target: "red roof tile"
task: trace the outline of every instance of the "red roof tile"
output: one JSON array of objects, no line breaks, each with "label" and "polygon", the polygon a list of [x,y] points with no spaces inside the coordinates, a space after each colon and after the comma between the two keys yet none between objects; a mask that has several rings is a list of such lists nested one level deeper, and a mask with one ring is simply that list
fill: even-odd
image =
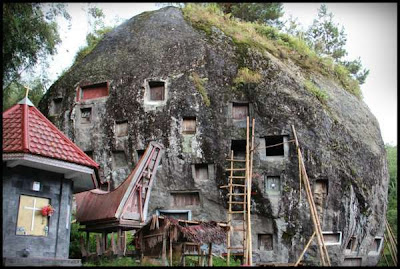
[{"label": "red roof tile", "polygon": [[20,102],[3,113],[3,153],[29,153],[61,160],[86,166],[98,168],[100,166],[88,156],[77,146],[69,139],[41,113],[36,107],[26,104]]}]

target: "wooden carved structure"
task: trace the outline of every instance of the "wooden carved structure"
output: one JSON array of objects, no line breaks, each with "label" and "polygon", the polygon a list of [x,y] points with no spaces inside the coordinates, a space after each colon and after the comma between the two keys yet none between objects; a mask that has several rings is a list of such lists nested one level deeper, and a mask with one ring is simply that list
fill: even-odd
[{"label": "wooden carved structure", "polygon": [[[225,242],[227,232],[229,228],[226,223],[219,223],[212,221],[208,222],[191,220],[185,220],[177,219],[165,216],[160,216],[154,215],[151,220],[136,233],[136,249],[140,250],[142,259],[161,259],[163,263],[159,265],[186,265],[186,261],[185,257],[190,256],[198,257],[198,266],[204,266],[207,259],[207,265],[212,267],[212,244],[221,244]],[[200,249],[203,244],[208,244],[208,254]]]},{"label": "wooden carved structure", "polygon": [[[77,208],[76,219],[82,225],[86,225],[82,230],[87,232],[86,246],[81,246],[83,256],[88,254],[87,246],[90,232],[101,233],[101,238],[96,239],[97,243],[97,254],[101,256],[107,249],[107,233],[113,233],[111,243],[114,254],[122,255],[125,251],[126,247],[126,240],[124,231],[131,230],[136,230],[142,227],[146,220],[151,190],[156,174],[159,163],[163,153],[163,146],[155,142],[151,142],[138,163],[135,168],[123,183],[114,190],[109,192],[98,189],[77,194],[76,197]],[[114,245],[114,232],[117,232],[117,243]]]}]

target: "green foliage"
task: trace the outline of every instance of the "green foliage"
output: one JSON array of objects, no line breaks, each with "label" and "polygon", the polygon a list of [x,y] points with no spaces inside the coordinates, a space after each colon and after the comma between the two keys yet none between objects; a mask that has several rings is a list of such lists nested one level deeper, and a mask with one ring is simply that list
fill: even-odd
[{"label": "green foliage", "polygon": [[242,68],[240,68],[234,80],[234,83],[237,85],[252,84],[256,84],[260,82],[262,78],[261,74],[259,72],[250,70],[246,67]]},{"label": "green foliage", "polygon": [[65,10],[65,4],[60,3],[56,4],[42,3],[28,3],[18,2],[14,3],[11,2],[3,4],[3,90],[12,82],[19,78],[22,71],[35,65],[40,60],[45,60],[48,55],[54,55],[56,52],[56,45],[61,42],[57,28],[56,19],[58,15],[63,15],[66,19],[70,20],[70,16]]},{"label": "green foliage", "polygon": [[[85,244],[86,242],[86,232],[80,231],[79,232],[80,225],[77,221],[71,224],[70,242],[69,255],[70,258],[81,258],[80,242],[80,238],[83,237]],[[96,250],[96,234],[94,233],[90,233],[89,236],[89,251],[91,252],[95,252]],[[131,251],[135,249],[133,242],[134,238],[131,232],[126,233],[127,237],[126,246],[127,251]],[[108,241],[106,245],[111,246],[111,240],[112,234],[108,234],[107,241]]]},{"label": "green foliage", "polygon": [[327,93],[323,90],[317,87],[312,81],[308,80],[304,81],[304,87],[318,99],[321,103],[325,104],[329,97]]},{"label": "green foliage", "polygon": [[208,79],[209,78],[200,78],[200,77],[197,73],[193,72],[192,72],[190,77],[189,78],[193,81],[198,92],[201,94],[204,103],[208,108],[210,105],[210,101],[204,85]]},{"label": "green foliage", "polygon": [[39,103],[45,92],[44,82],[42,82],[40,78],[35,78],[30,81],[15,81],[11,82],[9,86],[3,90],[3,112],[9,108],[14,105],[25,97],[26,91],[25,85],[30,89],[28,95],[28,97],[35,106],[37,107]]},{"label": "green foliage", "polygon": [[[213,266],[227,266],[227,260],[220,257],[213,257]],[[230,260],[230,265],[228,266],[240,266],[241,264],[240,260],[238,259],[236,260],[232,258]]]},{"label": "green foliage", "polygon": [[352,77],[358,81],[360,85],[365,83],[366,78],[368,75],[369,74],[369,70],[365,69],[361,70],[362,69],[362,65],[360,57],[355,60],[351,61],[343,61],[342,63],[346,68],[352,76]]},{"label": "green foliage", "polygon": [[92,33],[89,33],[86,37],[87,44],[85,47],[81,47],[77,53],[75,57],[74,64],[80,61],[93,50],[102,39],[106,33],[110,32],[113,28],[114,27],[104,27],[104,28],[96,30]]},{"label": "green foliage", "polygon": [[[79,231],[80,225],[77,221],[71,224],[70,240],[69,257],[70,258],[81,258],[80,242],[80,238],[83,237],[83,238],[86,243],[86,233],[82,231]],[[96,251],[95,234],[91,232],[89,239],[89,250],[90,252],[94,252]]]},{"label": "green foliage", "polygon": [[351,93],[360,99],[362,98],[362,94],[358,81],[354,79],[350,76],[350,73],[346,67],[340,64],[336,64],[334,67],[334,73],[336,77],[340,82],[344,88],[348,90]]},{"label": "green foliage", "polygon": [[218,3],[222,11],[226,14],[231,14],[233,17],[241,19],[245,21],[252,22],[264,23],[273,25],[278,26],[282,24],[278,19],[284,15],[282,3],[270,2],[257,2],[255,3]]},{"label": "green foliage", "polygon": [[105,258],[105,257],[96,261],[90,262],[84,262],[83,265],[85,267],[98,267],[96,266],[103,267],[114,267],[125,266],[123,267],[132,266],[140,266],[140,265],[136,263],[134,258],[128,257],[119,257],[114,259],[112,258]]},{"label": "green foliage", "polygon": [[336,60],[340,59],[347,54],[344,48],[347,40],[346,35],[343,27],[339,31],[338,25],[333,22],[333,13],[329,13],[325,4],[322,4],[318,12],[318,19],[314,19],[313,23],[310,27],[307,32],[307,37],[311,44],[315,50],[319,55],[326,55],[330,56]]},{"label": "green foliage", "polygon": [[349,92],[361,99],[362,97],[358,81],[352,78],[350,73],[344,66],[334,62],[334,58],[322,55],[318,55],[314,49],[310,47],[302,37],[301,31],[297,37],[280,32],[275,28],[268,25],[251,22],[240,21],[232,17],[231,14],[224,14],[221,9],[216,3],[204,4],[187,3],[182,10],[186,19],[190,21],[194,26],[210,34],[212,26],[219,28],[228,36],[230,36],[238,48],[247,47],[259,50],[264,56],[266,51],[281,59],[289,58],[303,68],[304,72],[318,72],[326,76],[336,80]]},{"label": "green foliage", "polygon": [[388,198],[388,206],[387,217],[388,221],[392,228],[396,236],[397,234],[397,146],[385,145],[387,154],[388,166],[390,181],[389,179]]},{"label": "green foliage", "polygon": [[[397,221],[398,223],[397,216],[397,146],[393,146],[388,144],[385,146],[387,157],[389,175],[390,181],[389,179],[388,196],[388,207],[386,215],[387,220],[393,232],[395,237],[397,237]],[[383,255],[384,254],[388,260],[389,264],[387,264],[385,259],[382,254],[381,260],[379,260],[378,266],[395,266],[391,258],[389,250],[387,246],[386,241]]]}]

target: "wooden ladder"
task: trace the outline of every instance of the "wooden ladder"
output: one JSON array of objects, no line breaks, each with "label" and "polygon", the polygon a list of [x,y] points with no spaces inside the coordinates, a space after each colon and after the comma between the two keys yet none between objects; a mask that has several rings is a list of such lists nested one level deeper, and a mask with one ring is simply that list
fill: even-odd
[{"label": "wooden ladder", "polygon": [[320,254],[320,258],[322,266],[331,266],[330,260],[324,240],[317,210],[314,201],[309,181],[305,167],[296,132],[294,126],[292,125],[292,129],[295,140],[298,156],[299,166],[300,188],[300,194],[301,192],[301,180],[303,180],[304,187],[309,205],[310,207],[311,215],[314,227],[314,232],[306,246],[295,264],[296,267],[300,262],[304,254],[311,243],[316,234]]},{"label": "wooden ladder", "polygon": [[[243,254],[243,263],[245,264],[252,265],[252,246],[250,213],[251,199],[251,180],[254,145],[254,118],[252,124],[252,141],[250,149],[249,126],[249,117],[247,117],[246,153],[246,159],[235,159],[233,150],[231,151],[229,159],[226,160],[230,162],[229,168],[225,171],[229,171],[228,184],[220,187],[221,188],[228,188],[228,202],[227,223],[230,228],[227,237],[227,266],[230,265],[231,250],[241,250],[244,252],[234,252],[237,253]],[[241,232],[242,236],[242,246],[232,246],[231,237],[236,232]],[[242,216],[238,219],[234,218],[234,214],[239,214]]]}]

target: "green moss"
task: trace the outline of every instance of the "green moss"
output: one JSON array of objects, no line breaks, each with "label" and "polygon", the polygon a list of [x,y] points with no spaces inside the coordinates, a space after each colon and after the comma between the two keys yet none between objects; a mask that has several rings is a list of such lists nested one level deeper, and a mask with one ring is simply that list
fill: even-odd
[{"label": "green moss", "polygon": [[326,101],[327,101],[329,97],[327,93],[323,90],[317,87],[314,83],[309,80],[304,81],[304,85],[305,89],[314,95],[322,104],[326,105]]},{"label": "green moss", "polygon": [[192,71],[190,78],[194,83],[197,90],[201,95],[204,103],[208,108],[210,105],[210,101],[204,85],[208,79],[209,78],[200,78],[200,77],[197,73],[193,72]]}]

